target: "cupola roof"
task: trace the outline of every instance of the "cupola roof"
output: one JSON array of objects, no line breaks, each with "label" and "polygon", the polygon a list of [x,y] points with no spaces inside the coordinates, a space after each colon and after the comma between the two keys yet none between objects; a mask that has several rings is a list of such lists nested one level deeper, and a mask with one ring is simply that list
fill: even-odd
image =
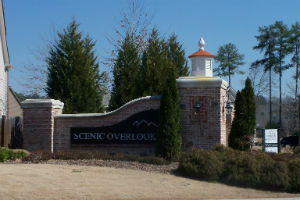
[{"label": "cupola roof", "polygon": [[203,56],[208,57],[215,57],[214,55],[204,50],[205,42],[203,38],[201,36],[201,38],[198,44],[200,48],[199,51],[196,52],[190,55],[189,58],[194,57],[203,57],[201,56],[205,57]]}]

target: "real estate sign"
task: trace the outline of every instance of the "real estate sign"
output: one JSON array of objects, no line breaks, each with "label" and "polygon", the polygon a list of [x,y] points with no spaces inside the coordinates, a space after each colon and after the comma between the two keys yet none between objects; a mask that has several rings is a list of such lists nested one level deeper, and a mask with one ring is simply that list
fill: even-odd
[{"label": "real estate sign", "polygon": [[279,139],[279,136],[278,129],[265,129],[263,135],[263,150],[266,152],[270,152],[279,153],[279,146],[280,144],[278,143]]}]

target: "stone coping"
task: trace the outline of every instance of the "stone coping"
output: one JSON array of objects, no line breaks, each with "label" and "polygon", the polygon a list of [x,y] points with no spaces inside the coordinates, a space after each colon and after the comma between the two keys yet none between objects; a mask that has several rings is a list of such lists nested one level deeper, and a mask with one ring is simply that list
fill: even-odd
[{"label": "stone coping", "polygon": [[193,76],[190,76],[186,77],[180,77],[177,79],[176,80],[178,87],[179,88],[207,88],[220,87],[224,89],[227,89],[228,87],[228,83],[224,80],[219,77],[205,77]]},{"label": "stone coping", "polygon": [[63,109],[64,103],[58,100],[50,99],[27,99],[22,102],[21,103],[21,107],[24,108],[56,108]]},{"label": "stone coping", "polygon": [[140,101],[144,101],[152,99],[160,99],[160,96],[145,96],[147,97],[143,97],[135,99],[125,104],[119,108],[110,112],[102,113],[89,113],[71,114],[60,114],[54,117],[57,118],[74,118],[91,117],[97,117],[110,115],[116,113],[126,107],[130,105]]}]

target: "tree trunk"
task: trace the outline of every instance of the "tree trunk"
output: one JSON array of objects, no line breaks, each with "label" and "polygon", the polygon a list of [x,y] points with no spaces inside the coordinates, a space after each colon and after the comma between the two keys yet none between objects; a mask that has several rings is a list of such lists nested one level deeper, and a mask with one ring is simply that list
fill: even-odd
[{"label": "tree trunk", "polygon": [[271,87],[272,83],[271,80],[272,76],[271,78],[272,73],[271,66],[269,69],[269,123],[271,126],[272,122],[272,99],[271,101],[272,95],[272,85]]},{"label": "tree trunk", "polygon": [[229,87],[231,87],[231,77],[230,72],[231,74],[230,68],[229,66]]},{"label": "tree trunk", "polygon": [[295,93],[295,101],[297,99],[298,93],[298,80],[299,76],[298,78],[299,74],[298,76],[299,64],[299,59],[298,52],[298,48],[296,47],[295,51],[296,49],[296,78]]},{"label": "tree trunk", "polygon": [[281,67],[280,65],[279,78],[279,91],[280,95],[279,106],[279,128],[283,127],[282,126],[282,83],[281,85],[282,79],[282,74]]}]

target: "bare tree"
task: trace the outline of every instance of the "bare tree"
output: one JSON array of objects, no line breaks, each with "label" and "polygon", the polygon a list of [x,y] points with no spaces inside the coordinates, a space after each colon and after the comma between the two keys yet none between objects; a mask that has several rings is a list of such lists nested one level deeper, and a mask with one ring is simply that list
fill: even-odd
[{"label": "bare tree", "polygon": [[299,114],[300,116],[299,109],[299,101],[298,97],[296,100],[294,97],[296,87],[291,83],[287,83],[287,88],[283,104],[283,113],[284,119],[283,123],[284,127],[289,135],[295,133],[300,130],[300,123]]},{"label": "bare tree", "polygon": [[147,44],[147,37],[149,33],[150,27],[152,23],[152,16],[150,16],[144,6],[140,1],[136,0],[127,0],[127,4],[123,8],[121,12],[121,18],[117,26],[113,27],[114,33],[106,36],[106,38],[112,46],[112,50],[105,50],[108,52],[108,56],[104,59],[103,64],[112,68],[114,63],[116,59],[118,49],[120,48],[123,42],[126,37],[126,34],[129,34],[135,41],[141,53],[145,48]]},{"label": "bare tree", "polygon": [[34,60],[28,60],[20,70],[21,73],[25,75],[24,79],[17,81],[23,86],[24,90],[24,93],[29,94],[38,94],[38,96],[44,96],[46,95],[45,91],[47,76],[47,66],[45,60],[46,57],[50,46],[51,46],[52,42],[55,41],[56,37],[56,30],[55,25],[52,25],[48,33],[45,33],[40,36],[41,41],[40,45],[30,50],[30,53],[33,59]]},{"label": "bare tree", "polygon": [[263,96],[268,90],[268,81],[266,73],[263,69],[262,67],[252,66],[251,65],[249,72],[249,78],[250,78],[252,82],[252,86],[254,91],[254,93],[256,97]]}]

